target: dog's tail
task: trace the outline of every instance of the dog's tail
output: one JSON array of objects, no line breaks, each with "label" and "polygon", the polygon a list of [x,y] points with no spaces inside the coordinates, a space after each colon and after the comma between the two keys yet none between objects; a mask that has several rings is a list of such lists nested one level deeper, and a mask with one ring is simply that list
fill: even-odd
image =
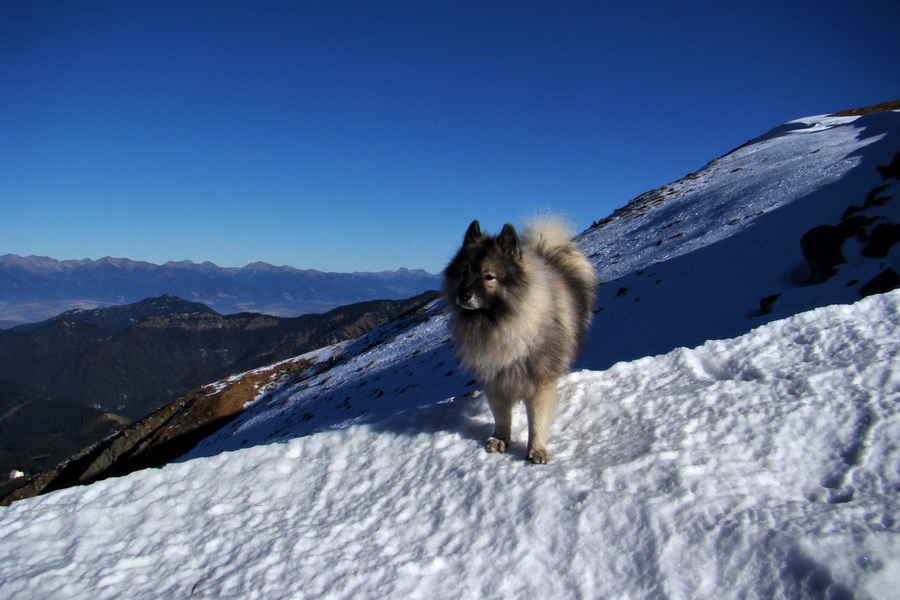
[{"label": "dog's tail", "polygon": [[596,272],[589,261],[572,240],[573,236],[572,231],[561,218],[544,217],[529,222],[522,235],[525,244],[548,262],[556,266],[563,275],[566,290],[574,302],[576,321],[575,334],[579,350],[583,343],[592,314],[592,308],[596,298],[598,283]]},{"label": "dog's tail", "polygon": [[574,235],[571,228],[562,218],[554,216],[543,216],[529,220],[522,234],[523,241],[537,252],[541,253],[558,249],[572,245],[572,239]]}]

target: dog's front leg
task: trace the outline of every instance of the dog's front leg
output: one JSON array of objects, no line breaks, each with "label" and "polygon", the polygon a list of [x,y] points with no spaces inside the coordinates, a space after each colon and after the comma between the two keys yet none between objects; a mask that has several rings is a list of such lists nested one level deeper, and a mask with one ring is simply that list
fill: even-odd
[{"label": "dog's front leg", "polygon": [[554,416],[556,405],[556,381],[552,381],[539,387],[534,396],[526,399],[526,405],[529,429],[528,458],[533,464],[546,464],[548,460],[548,453],[546,447],[549,428]]},{"label": "dog's front leg", "polygon": [[486,442],[486,450],[490,453],[497,452],[504,453],[511,440],[512,418],[512,410],[514,402],[504,394],[498,391],[486,388],[488,402],[494,417],[495,424],[494,433]]}]

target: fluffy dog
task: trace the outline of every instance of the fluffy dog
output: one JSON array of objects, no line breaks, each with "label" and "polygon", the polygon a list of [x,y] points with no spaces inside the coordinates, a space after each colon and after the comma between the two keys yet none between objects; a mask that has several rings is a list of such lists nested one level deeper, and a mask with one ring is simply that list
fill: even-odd
[{"label": "fluffy dog", "polygon": [[444,271],[443,293],[449,313],[449,323],[460,362],[477,376],[486,394],[495,422],[494,434],[486,441],[487,452],[505,452],[511,438],[512,409],[520,399],[525,403],[529,427],[528,458],[534,464],[545,464],[549,458],[546,447],[548,431],[555,412],[557,380],[570,369],[583,344],[590,321],[598,283],[591,264],[572,242],[571,232],[557,220],[536,221],[519,236],[512,225],[506,224],[498,236],[483,234],[477,219],[469,226],[461,248]]}]

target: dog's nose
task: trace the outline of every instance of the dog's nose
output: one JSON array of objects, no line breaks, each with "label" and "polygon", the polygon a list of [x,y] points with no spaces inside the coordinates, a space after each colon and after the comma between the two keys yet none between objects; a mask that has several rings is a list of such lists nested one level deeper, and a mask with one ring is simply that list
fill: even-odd
[{"label": "dog's nose", "polygon": [[460,289],[458,295],[459,300],[463,302],[467,302],[472,299],[473,295],[474,295],[472,291],[468,289]]}]

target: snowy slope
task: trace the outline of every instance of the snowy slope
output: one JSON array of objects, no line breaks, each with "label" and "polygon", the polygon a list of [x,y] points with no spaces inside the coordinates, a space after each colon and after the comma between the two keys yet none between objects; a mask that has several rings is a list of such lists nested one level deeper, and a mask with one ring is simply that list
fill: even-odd
[{"label": "snowy slope", "polygon": [[618,365],[604,372],[577,371],[561,383],[565,402],[555,428],[554,461],[546,467],[527,466],[522,447],[507,455],[487,455],[480,448],[490,428],[490,417],[481,399],[453,398],[373,422],[189,461],[19,502],[0,512],[0,596],[7,598],[478,598],[892,598],[900,585],[900,449],[900,335],[900,291],[845,306],[832,306],[772,323],[739,338]]},{"label": "snowy slope", "polygon": [[[813,117],[785,124],[673,184],[648,193],[578,237],[606,282],[580,369],[561,382],[561,408],[550,438],[551,465],[535,468],[524,461],[525,415],[518,414],[515,442],[507,456],[486,455],[480,448],[492,425],[477,384],[456,365],[440,303],[361,338],[304,356],[320,366],[269,388],[232,423],[173,465],[17,503],[0,511],[0,598],[464,598],[469,597],[632,598],[888,598],[900,585],[900,449],[900,357],[900,291],[859,300],[858,283],[899,262],[894,252],[873,262],[846,249],[848,262],[825,284],[800,285],[805,275],[798,239],[816,225],[837,223],[849,204],[862,204],[870,190],[886,184],[886,196],[897,196],[896,182],[883,182],[877,167],[889,164],[900,147],[900,113],[890,112],[855,118]],[[862,212],[873,219],[900,219],[890,202]],[[759,316],[760,299],[778,294],[769,315]]]},{"label": "snowy slope", "polygon": [[[591,342],[579,366],[601,370],[621,360],[630,360],[713,339],[740,335],[767,321],[836,302],[847,303],[859,299],[858,288],[890,265],[900,273],[900,254],[896,249],[882,261],[862,259],[852,242],[844,246],[848,261],[831,280],[819,285],[800,285],[809,273],[800,247],[801,236],[818,225],[836,225],[849,205],[863,205],[869,192],[887,184],[886,194],[895,200],[873,210],[874,215],[900,224],[900,181],[884,181],[878,167],[889,165],[900,150],[900,111],[856,117],[812,117],[790,122],[732,152],[679,181],[642,195],[601,225],[580,235],[581,247],[594,258],[603,281],[610,282],[600,290],[601,313],[596,315]],[[761,299],[780,294],[767,316],[758,316]]]}]

